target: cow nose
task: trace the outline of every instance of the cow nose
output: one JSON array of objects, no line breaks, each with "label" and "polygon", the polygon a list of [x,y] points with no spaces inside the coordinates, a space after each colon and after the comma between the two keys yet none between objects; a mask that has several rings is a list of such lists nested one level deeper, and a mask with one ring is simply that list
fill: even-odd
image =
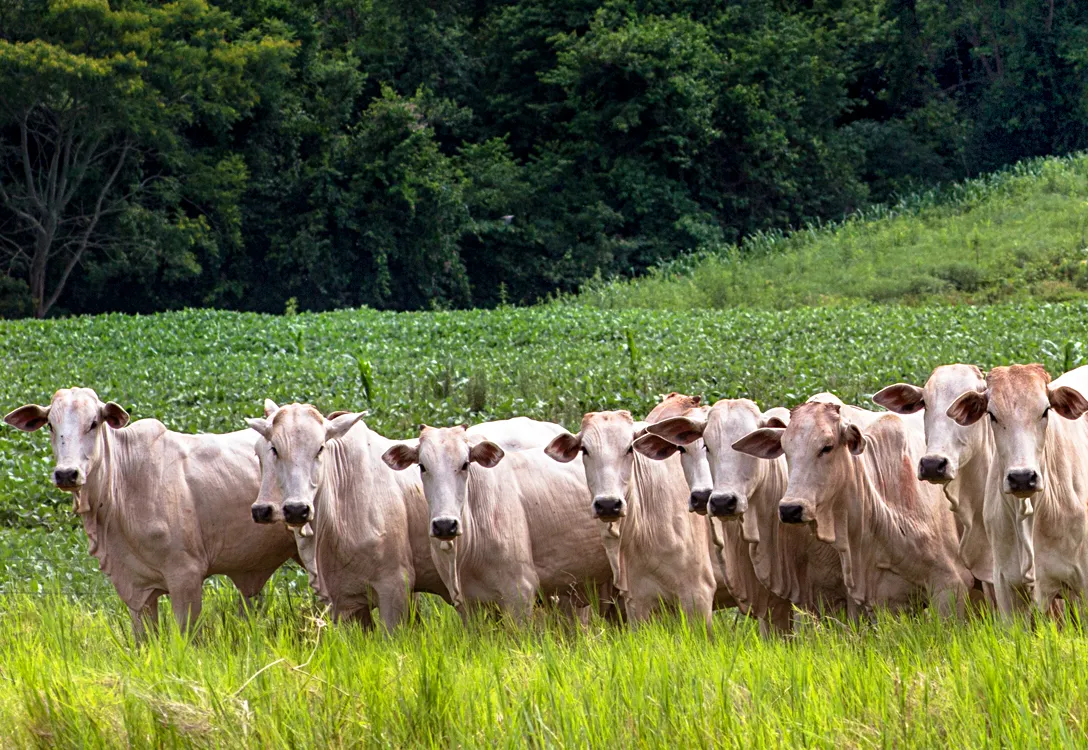
[{"label": "cow nose", "polygon": [[780,505],[780,518],[782,522],[793,524],[802,523],[803,519],[803,506],[799,504],[789,504],[787,505]]},{"label": "cow nose", "polygon": [[310,508],[307,504],[298,502],[289,502],[284,504],[283,511],[285,522],[290,525],[301,525],[310,521]]},{"label": "cow nose", "polygon": [[608,497],[599,497],[594,499],[592,506],[593,512],[596,517],[602,519],[609,520],[618,518],[624,516],[624,502],[622,498]]},{"label": "cow nose", "polygon": [[1014,469],[1007,472],[1006,480],[1011,491],[1015,493],[1026,492],[1034,492],[1038,490],[1039,486],[1039,474],[1033,469]]},{"label": "cow nose", "polygon": [[689,502],[689,512],[694,512],[702,515],[706,515],[708,502],[712,492],[708,489],[703,490],[694,490],[690,493]]},{"label": "cow nose", "polygon": [[431,525],[431,535],[436,538],[442,540],[451,540],[461,533],[458,519],[446,517],[432,519]]},{"label": "cow nose", "polygon": [[947,458],[939,456],[923,456],[919,462],[919,477],[924,481],[945,481],[949,479],[949,463]]},{"label": "cow nose", "polygon": [[264,524],[273,522],[273,506],[269,503],[251,505],[251,512],[254,522]]},{"label": "cow nose", "polygon": [[57,487],[65,488],[77,486],[82,484],[79,468],[66,468],[58,467],[54,469],[53,476],[54,482]]},{"label": "cow nose", "polygon": [[737,495],[733,493],[716,493],[710,497],[708,509],[711,516],[716,517],[723,517],[735,515],[737,511],[738,499]]}]

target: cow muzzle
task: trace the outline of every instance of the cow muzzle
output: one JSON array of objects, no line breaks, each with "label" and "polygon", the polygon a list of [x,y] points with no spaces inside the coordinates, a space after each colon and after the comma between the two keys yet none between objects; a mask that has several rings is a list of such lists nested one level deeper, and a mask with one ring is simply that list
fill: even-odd
[{"label": "cow muzzle", "polygon": [[747,499],[739,496],[735,493],[713,493],[709,499],[708,510],[710,516],[718,518],[728,518],[743,514],[747,509]]},{"label": "cow muzzle", "polygon": [[288,502],[283,505],[283,513],[286,524],[292,526],[301,526],[311,521],[311,505],[301,502]]},{"label": "cow muzzle", "polygon": [[451,541],[462,534],[460,523],[457,518],[449,517],[438,517],[431,520],[431,536],[442,541]]},{"label": "cow muzzle", "polygon": [[276,522],[275,513],[275,505],[268,503],[256,503],[251,506],[251,513],[253,521],[260,524],[270,524]]},{"label": "cow muzzle", "polygon": [[779,513],[782,523],[795,524],[804,523],[811,519],[806,518],[806,509],[804,504],[799,502],[793,502],[784,500],[779,507]]},{"label": "cow muzzle", "polygon": [[693,512],[702,515],[707,515],[707,510],[708,502],[711,496],[711,490],[707,489],[700,489],[691,491],[689,498],[689,512]]},{"label": "cow muzzle", "polygon": [[918,465],[918,480],[939,484],[945,484],[955,479],[955,471],[947,458],[936,454],[929,454],[921,458]]},{"label": "cow muzzle", "polygon": [[1035,469],[1027,468],[1016,468],[1008,471],[1005,478],[1005,490],[1007,494],[1011,494],[1019,498],[1027,498],[1041,490],[1042,484],[1040,474]]},{"label": "cow muzzle", "polygon": [[52,473],[52,479],[56,487],[65,491],[72,491],[80,489],[85,484],[85,476],[83,470],[77,467],[66,467],[56,466]]},{"label": "cow muzzle", "polygon": [[604,521],[614,521],[626,516],[626,503],[623,498],[617,497],[602,496],[594,499],[592,505],[592,510],[594,517]]}]

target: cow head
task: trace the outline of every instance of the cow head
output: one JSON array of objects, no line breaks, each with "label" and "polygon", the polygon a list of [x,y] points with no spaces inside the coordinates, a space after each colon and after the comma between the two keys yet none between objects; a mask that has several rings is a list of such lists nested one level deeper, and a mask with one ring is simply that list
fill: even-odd
[{"label": "cow head", "polygon": [[782,428],[789,422],[789,412],[784,409],[775,409],[763,415],[753,401],[744,399],[717,401],[702,423],[683,417],[670,419],[647,427],[649,433],[689,447],[699,442],[705,445],[704,451],[712,479],[712,488],[707,507],[709,515],[720,518],[730,518],[742,515],[748,510],[748,501],[758,485],[760,474],[759,461],[753,456],[733,450],[733,444],[759,428]]},{"label": "cow head", "polygon": [[[705,515],[707,511],[707,505],[712,489],[712,479],[701,436],[687,443],[676,443],[648,431],[635,441],[635,450],[647,457],[656,460],[664,460],[676,453],[680,453],[680,460],[689,489],[689,511]],[[700,405],[701,397],[671,392],[647,415],[645,422],[654,424],[677,417],[685,418],[693,422],[704,423],[710,408]]]},{"label": "cow head", "polygon": [[[103,403],[93,390],[85,388],[58,389],[48,407],[26,405],[6,415],[3,421],[24,431],[35,431],[46,425],[50,428],[55,465],[51,475],[53,483],[61,490],[78,493],[86,481],[88,474],[99,460],[101,452],[101,437],[106,429],[120,429],[128,423],[130,417],[123,408],[114,402]],[[79,510],[86,510],[81,503]]]},{"label": "cow head", "polygon": [[581,452],[588,486],[592,499],[591,509],[594,516],[604,522],[615,522],[627,514],[626,490],[634,468],[634,442],[644,434],[645,428],[636,425],[629,411],[589,412],[583,418],[580,432],[576,435],[561,433],[544,448],[547,455],[560,462],[572,462]]},{"label": "cow head", "polygon": [[874,402],[896,413],[909,414],[925,409],[924,419],[926,442],[926,453],[919,461],[916,472],[919,480],[945,485],[955,479],[960,469],[986,450],[989,426],[987,420],[981,420],[970,426],[960,426],[948,414],[948,409],[961,394],[969,391],[983,393],[986,389],[985,379],[979,368],[972,365],[953,364],[937,367],[922,388],[910,384],[900,383],[886,387],[873,396]]},{"label": "cow head", "polygon": [[785,454],[789,467],[788,486],[779,506],[780,519],[787,523],[816,523],[818,537],[824,541],[834,541],[834,530],[831,501],[839,492],[851,471],[853,459],[865,451],[865,438],[858,426],[842,419],[840,404],[824,402],[808,402],[794,409],[787,427],[764,427],[756,430],[733,444],[735,450],[763,459],[773,459]]},{"label": "cow head", "polygon": [[452,541],[464,532],[463,511],[467,498],[470,464],[474,463],[489,469],[498,465],[504,457],[503,449],[489,440],[470,440],[464,425],[450,428],[435,428],[422,425],[418,445],[398,444],[391,447],[382,456],[384,462],[393,470],[404,470],[415,464],[419,465],[424,492],[430,511],[430,535],[441,541]]},{"label": "cow head", "polygon": [[1078,419],[1088,408],[1088,401],[1079,391],[1066,386],[1052,387],[1049,376],[1041,364],[995,367],[986,377],[987,388],[983,391],[971,390],[958,397],[947,410],[948,416],[964,427],[972,425],[985,418],[989,420],[994,439],[997,467],[1000,471],[1003,492],[1024,499],[1044,490],[1046,486],[1045,457],[1045,438],[1052,412],[1065,419]]},{"label": "cow head", "polygon": [[364,415],[360,413],[345,413],[328,420],[315,408],[307,404],[294,404],[278,407],[271,401],[265,401],[265,418],[247,419],[247,424],[264,439],[256,440],[255,447],[261,466],[261,491],[251,510],[255,521],[262,522],[284,521],[291,527],[302,527],[314,519],[314,500],[324,481],[326,443],[342,438]]}]

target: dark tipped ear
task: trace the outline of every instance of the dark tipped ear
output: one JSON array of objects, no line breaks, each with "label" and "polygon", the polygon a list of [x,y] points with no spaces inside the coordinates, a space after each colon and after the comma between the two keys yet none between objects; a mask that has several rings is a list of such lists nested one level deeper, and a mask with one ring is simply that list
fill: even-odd
[{"label": "dark tipped ear", "polygon": [[665,460],[679,451],[679,447],[675,444],[664,438],[649,432],[633,442],[633,446],[636,451],[650,459],[657,460]]},{"label": "dark tipped ear", "polygon": [[498,465],[505,455],[501,447],[495,443],[486,440],[471,447],[469,456],[469,460],[476,463],[485,468],[493,468]]},{"label": "dark tipped ear", "polygon": [[984,416],[988,408],[988,393],[973,391],[969,391],[960,395],[951,405],[946,412],[947,416],[961,426],[968,426],[973,424]]},{"label": "dark tipped ear", "polygon": [[50,407],[43,407],[38,405],[30,404],[21,407],[11,412],[3,418],[6,423],[23,431],[32,432],[37,430],[47,424]]},{"label": "dark tipped ear", "polygon": [[899,383],[883,388],[873,396],[873,402],[893,412],[900,414],[911,414],[924,409],[924,401],[923,390],[915,385],[904,383]]},{"label": "dark tipped ear", "polygon": [[843,441],[853,455],[861,455],[865,449],[865,441],[864,436],[859,427],[854,424],[845,424],[842,428]]},{"label": "dark tipped ear", "polygon": [[784,452],[781,444],[784,428],[760,428],[750,433],[733,444],[732,449],[759,458],[771,460],[780,457]]},{"label": "dark tipped ear", "polygon": [[1088,400],[1077,390],[1067,386],[1061,386],[1048,389],[1048,396],[1051,407],[1061,416],[1067,419],[1074,420],[1080,418],[1088,409]]},{"label": "dark tipped ear", "polygon": [[119,429],[128,424],[130,418],[128,413],[122,407],[116,403],[111,401],[106,403],[100,408],[100,412],[103,419],[111,428]]},{"label": "dark tipped ear", "polygon": [[658,436],[678,445],[685,445],[702,438],[705,427],[705,422],[699,422],[685,417],[679,416],[667,419],[657,423],[650,424],[647,428],[648,433]]},{"label": "dark tipped ear", "polygon": [[581,449],[581,433],[577,436],[564,432],[555,437],[545,448],[546,455],[559,462],[566,463],[574,460]]},{"label": "dark tipped ear", "polygon": [[419,462],[419,452],[418,447],[410,446],[402,443],[391,446],[382,456],[383,462],[392,469],[399,471],[404,470]]}]

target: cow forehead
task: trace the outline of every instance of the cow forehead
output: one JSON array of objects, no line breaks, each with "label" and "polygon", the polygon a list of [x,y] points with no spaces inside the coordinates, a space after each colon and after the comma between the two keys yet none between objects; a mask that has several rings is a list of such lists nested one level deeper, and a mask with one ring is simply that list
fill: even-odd
[{"label": "cow forehead", "polygon": [[814,444],[819,441],[825,440],[829,437],[837,437],[841,426],[841,415],[837,404],[821,402],[808,402],[792,409],[790,422],[783,436],[783,443],[802,444]]},{"label": "cow forehead", "polygon": [[1015,414],[1021,411],[1042,408],[1048,403],[1047,387],[1050,381],[1049,375],[1041,364],[1032,364],[993,368],[987,376],[987,383],[991,408],[1003,414]]},{"label": "cow forehead", "polygon": [[432,465],[437,461],[455,463],[459,466],[468,456],[471,448],[466,431],[462,426],[447,428],[426,427],[421,431],[419,441],[419,452],[421,458],[425,463],[428,459]]},{"label": "cow forehead", "polygon": [[707,432],[711,431],[741,437],[749,433],[757,428],[762,415],[755,403],[747,399],[722,400],[715,403],[707,418]]},{"label": "cow forehead", "polygon": [[974,390],[982,393],[986,388],[986,381],[981,371],[975,365],[956,364],[937,366],[927,381],[923,389],[926,401],[930,411],[934,410],[940,403],[949,405],[964,392]]},{"label": "cow forehead", "polygon": [[97,412],[101,400],[93,389],[76,387],[68,389],[60,389],[56,391],[51,401],[51,414],[57,414],[70,411]]},{"label": "cow forehead", "polygon": [[280,437],[290,440],[298,440],[310,437],[324,441],[324,418],[316,408],[308,404],[291,404],[284,406],[277,410],[272,419],[273,436]]},{"label": "cow forehead", "polygon": [[583,431],[594,429],[602,430],[618,426],[633,426],[634,422],[633,418],[630,412],[626,410],[621,410],[617,411],[597,412],[591,412],[584,415],[581,425]]}]

